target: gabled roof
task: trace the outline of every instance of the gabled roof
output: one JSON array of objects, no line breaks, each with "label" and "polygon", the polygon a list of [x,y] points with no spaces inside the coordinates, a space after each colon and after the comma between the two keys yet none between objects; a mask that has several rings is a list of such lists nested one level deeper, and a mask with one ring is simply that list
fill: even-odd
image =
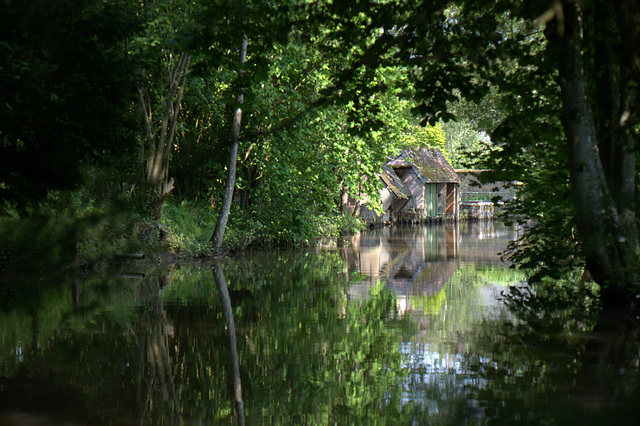
[{"label": "gabled roof", "polygon": [[438,148],[423,148],[419,149],[405,149],[395,158],[386,164],[392,168],[413,167],[420,176],[425,182],[436,183],[452,183],[450,182],[460,183],[459,177]]},{"label": "gabled roof", "polygon": [[381,179],[385,184],[393,195],[397,198],[402,199],[410,199],[412,195],[408,188],[405,187],[401,180],[393,170],[392,168],[383,164],[381,173],[379,175]]}]

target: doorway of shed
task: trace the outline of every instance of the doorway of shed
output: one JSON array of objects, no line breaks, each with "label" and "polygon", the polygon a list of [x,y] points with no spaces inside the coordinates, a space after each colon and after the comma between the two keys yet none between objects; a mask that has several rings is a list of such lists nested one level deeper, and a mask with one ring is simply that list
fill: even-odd
[{"label": "doorway of shed", "polygon": [[446,201],[445,216],[450,217],[456,217],[457,197],[457,188],[455,183],[446,183]]},{"label": "doorway of shed", "polygon": [[426,183],[424,189],[425,187],[424,202],[424,213],[426,217],[436,217],[438,214],[438,191],[437,184]]}]

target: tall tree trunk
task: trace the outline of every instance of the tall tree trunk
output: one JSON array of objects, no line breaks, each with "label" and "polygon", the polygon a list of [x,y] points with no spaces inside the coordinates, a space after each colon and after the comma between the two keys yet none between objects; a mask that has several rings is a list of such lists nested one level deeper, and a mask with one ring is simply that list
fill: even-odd
[{"label": "tall tree trunk", "polygon": [[621,223],[633,245],[638,245],[637,239],[635,199],[635,174],[636,164],[633,139],[624,121],[625,111],[629,111],[629,96],[632,92],[628,90],[621,90],[628,80],[618,58],[614,52],[618,51],[616,37],[617,28],[614,4],[607,0],[596,0],[595,5],[595,15],[599,18],[594,20],[595,34],[594,40],[595,54],[595,66],[596,98],[594,103],[596,110],[598,144],[602,163],[612,197],[617,207]]},{"label": "tall tree trunk", "polygon": [[[243,97],[243,87],[240,86],[236,101],[236,108],[234,112],[232,127],[232,137],[228,168],[228,174],[222,203],[215,230],[211,240],[213,244],[214,249],[218,250],[221,248],[231,206],[235,185],[237,158],[241,125]],[[239,62],[240,66],[239,71],[239,78],[241,79],[244,73],[244,66],[246,59],[248,40],[246,34],[243,34],[240,50],[240,55]]]},{"label": "tall tree trunk", "polygon": [[638,259],[635,243],[630,239],[622,225],[617,207],[612,196],[600,157],[595,124],[588,97],[582,57],[582,4],[580,0],[562,0],[563,13],[547,26],[547,37],[556,51],[559,73],[563,107],[563,125],[568,146],[571,185],[577,225],[582,241],[587,266],[594,278],[602,287],[602,294],[605,302],[616,303],[624,302],[637,288],[638,279],[632,270]]},{"label": "tall tree trunk", "polygon": [[636,204],[637,190],[636,180],[635,147],[633,134],[638,123],[638,116],[640,108],[638,106],[638,98],[640,82],[640,3],[636,0],[619,0],[613,4],[617,9],[617,26],[621,35],[619,52],[621,57],[621,76],[620,89],[621,97],[618,120],[615,124],[618,126],[620,136],[623,140],[622,149],[625,156],[624,166],[625,182],[625,193],[624,197],[629,204],[627,211],[623,212],[625,223],[633,223],[636,247],[639,247],[638,237]]},{"label": "tall tree trunk", "polygon": [[169,160],[172,147],[182,98],[186,84],[188,71],[191,59],[190,55],[182,53],[174,63],[170,55],[168,61],[169,82],[168,91],[163,103],[162,116],[159,129],[155,127],[151,102],[149,95],[143,88],[139,89],[138,104],[145,123],[148,152],[146,167],[146,184],[153,189],[156,197],[153,213],[154,219],[159,219],[162,213],[164,202],[167,196],[173,189],[173,179],[168,178]]}]

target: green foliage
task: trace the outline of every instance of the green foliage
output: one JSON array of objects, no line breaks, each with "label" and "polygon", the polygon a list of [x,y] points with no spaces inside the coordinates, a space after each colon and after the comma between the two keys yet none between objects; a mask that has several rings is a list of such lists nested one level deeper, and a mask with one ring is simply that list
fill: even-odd
[{"label": "green foliage", "polygon": [[408,129],[408,132],[403,134],[401,138],[400,137],[396,146],[416,149],[432,147],[433,148],[439,148],[448,159],[448,153],[445,133],[440,125],[436,124],[435,126],[427,126],[423,127],[418,125]]},{"label": "green foliage", "polygon": [[211,246],[209,242],[215,226],[215,215],[211,210],[210,206],[203,203],[195,203],[184,200],[178,204],[171,202],[165,204],[163,215],[161,219],[161,223],[167,231],[166,241],[168,242],[168,247],[171,252],[189,257],[194,257],[209,256],[213,254]]},{"label": "green foliage", "polygon": [[46,209],[42,208],[22,218],[15,216],[2,218],[2,239],[4,268],[14,273],[33,271],[36,275],[52,273],[61,274],[72,268],[81,266],[78,261],[85,265],[103,261],[109,261],[129,248],[129,243],[127,230],[129,223],[126,219],[126,205],[116,200],[100,205],[91,202],[86,205],[77,193],[73,194],[66,193],[56,196],[50,196],[48,200],[50,207]]},{"label": "green foliage", "polygon": [[0,105],[0,213],[6,214],[14,209],[23,214],[32,203],[36,205],[45,199],[49,191],[79,188],[88,165],[109,163],[131,155],[135,146],[134,138],[136,127],[129,104],[134,100],[132,62],[125,54],[124,41],[139,29],[137,18],[126,1],[101,2],[92,0],[65,0],[52,3],[47,1],[5,2],[0,20],[0,91],[2,98]]},{"label": "green foliage", "polygon": [[448,158],[454,168],[467,168],[472,161],[477,152],[487,148],[485,144],[490,140],[489,136],[505,117],[509,110],[502,94],[498,92],[497,86],[492,86],[491,90],[483,99],[476,103],[461,98],[448,106],[455,118],[441,125],[446,135],[446,151],[449,155]]},{"label": "green foliage", "polygon": [[[140,89],[145,94],[151,111],[161,112],[167,66],[178,52],[187,50],[194,56],[172,154],[171,172],[176,181],[176,205],[184,201],[199,205],[194,223],[169,206],[166,224],[172,235],[169,245],[175,250],[193,254],[208,252],[203,239],[207,226],[195,224],[215,217],[198,200],[207,200],[216,207],[224,184],[230,113],[239,86],[244,88],[245,106],[236,202],[227,247],[232,248],[246,237],[286,243],[307,243],[321,236],[359,228],[357,220],[340,214],[339,200],[344,191],[357,198],[369,198],[372,207],[377,203],[379,182],[375,174],[384,160],[399,145],[443,145],[442,134],[437,128],[419,128],[410,112],[406,71],[392,63],[389,35],[380,29],[393,26],[394,15],[403,20],[409,13],[391,4],[382,3],[373,8],[347,7],[325,4],[279,4],[277,8],[263,3],[205,2],[201,4],[162,2],[129,5],[138,9],[127,16],[141,16],[144,32],[135,33],[139,27],[124,21],[118,4],[105,11],[99,8],[81,16],[96,14],[95,22],[109,18],[115,29],[108,44],[91,45],[111,60],[126,35],[129,62],[121,62],[119,94],[128,96],[129,107]],[[113,171],[90,181],[85,193],[95,191],[92,198],[101,198],[95,182],[105,182],[107,187],[134,188],[134,174],[117,172],[143,166],[130,156],[98,146],[94,154],[113,163]],[[235,51],[243,32],[249,37],[249,58],[241,81],[237,79]],[[127,138],[119,138],[132,154],[134,130],[123,127]],[[90,121],[104,131],[114,127],[92,119],[70,118],[76,121]],[[67,3],[70,9],[82,11],[90,2]],[[93,152],[64,142],[58,145],[76,151]],[[136,187],[135,194],[142,199],[149,192]],[[140,149],[138,162],[148,153]],[[106,82],[108,76],[91,75]],[[103,64],[102,71],[114,68]],[[17,132],[15,138],[27,140]],[[17,94],[23,86],[14,86]],[[139,131],[137,140],[145,140]],[[124,84],[136,80],[138,85]],[[84,49],[74,53],[84,55]]]},{"label": "green foliage", "polygon": [[[256,215],[233,206],[228,231],[225,236],[223,247],[228,252],[246,244],[257,246],[281,246],[296,245],[309,246],[322,237],[332,236],[336,237],[346,232],[359,231],[363,226],[359,219],[337,213],[329,214],[317,211],[295,210],[265,211],[257,221]],[[189,258],[207,257],[215,254],[210,243],[210,238],[214,230],[218,212],[206,203],[184,200],[178,203],[171,200],[166,203],[165,210],[160,222],[166,234],[162,243],[173,254]]]},{"label": "green foliage", "polygon": [[[168,246],[176,252],[195,256],[210,253],[207,241],[225,182],[231,113],[240,86],[245,96],[236,193],[226,248],[233,249],[244,241],[309,244],[321,236],[359,229],[358,219],[341,214],[341,195],[369,200],[374,209],[378,197],[380,164],[399,147],[438,146],[454,165],[490,169],[486,179],[511,182],[518,198],[505,208],[507,221],[527,226],[521,239],[507,250],[510,259],[537,271],[533,278],[562,273],[582,264],[582,253],[574,222],[555,64],[550,59],[545,36],[534,21],[546,7],[515,2],[464,1],[429,4],[408,0],[399,2],[329,3],[204,1],[200,2],[97,2],[93,0],[65,0],[54,5],[40,0],[28,3],[8,2],[0,19],[0,113],[0,208],[5,214],[33,212],[26,228],[38,229],[60,242],[63,234],[82,221],[88,239],[79,248],[89,263],[99,259],[105,251],[113,253],[155,243],[156,227],[144,216],[92,221],[108,209],[101,200],[134,188],[137,195],[145,192],[134,186],[145,150],[133,155],[144,134],[132,121],[138,88],[146,90],[155,111],[161,110],[167,67],[179,52],[189,52],[193,60],[173,147],[171,169],[176,185],[162,223],[169,232]],[[28,210],[30,202],[44,203],[52,190],[78,188],[83,180],[82,205],[72,210]],[[244,74],[238,75],[236,51],[243,34],[249,38],[249,56]],[[590,4],[586,24],[587,49],[595,49],[601,24],[594,22]],[[588,76],[600,75],[594,60],[586,62]],[[21,231],[26,246],[36,243],[28,231]],[[50,260],[55,263],[66,256],[59,251]]]},{"label": "green foliage", "polygon": [[[237,182],[238,207],[233,214],[240,214],[240,221],[258,223],[260,238],[283,243],[309,243],[324,234],[338,234],[343,227],[354,228],[351,224],[341,225],[341,221],[353,221],[339,213],[339,200],[343,190],[358,198],[363,193],[377,200],[378,180],[375,174],[391,149],[388,131],[367,132],[362,129],[365,123],[376,116],[363,111],[357,122],[354,115],[358,110],[354,102],[337,105],[320,105],[322,87],[330,81],[331,71],[323,65],[326,61],[315,48],[298,39],[297,43],[272,45],[275,54],[271,55],[267,83],[247,87],[252,103],[246,105],[243,118],[246,137],[241,140]],[[212,191],[208,195],[217,201],[224,175],[216,170],[214,179],[208,181]]]},{"label": "green foliage", "polygon": [[[534,75],[527,78],[509,75],[502,83],[506,90],[521,92],[521,96],[508,99],[506,109],[511,112],[492,132],[491,141],[483,142],[474,156],[473,167],[493,170],[480,176],[483,181],[505,181],[516,195],[515,199],[504,206],[502,218],[509,223],[515,223],[524,230],[517,242],[511,243],[504,254],[523,268],[535,271],[530,279],[534,280],[544,276],[559,277],[566,272],[583,264],[579,240],[576,234],[573,205],[571,200],[567,153],[564,147],[565,142],[559,118],[560,108],[556,84],[551,78],[553,71],[549,70],[549,76],[539,77],[540,69],[529,70]],[[535,89],[526,91],[532,85]]]},{"label": "green foliage", "polygon": [[574,333],[588,331],[595,326],[602,308],[602,304],[599,299],[599,286],[591,281],[581,282],[583,270],[574,270],[566,273],[558,279],[544,278],[532,286],[511,286],[508,291],[503,293],[504,300],[519,319],[526,323],[540,322],[552,332]]},{"label": "green foliage", "polygon": [[[531,26],[532,10],[514,9],[488,2],[480,2],[471,10],[465,2],[442,13],[450,31],[436,37],[444,37],[452,47],[451,58],[442,64],[454,77],[443,74],[438,79],[446,78],[451,81],[441,82],[448,103],[442,106],[440,101],[432,98],[426,111],[442,110],[455,115],[457,121],[444,123],[454,165],[461,167],[490,170],[480,175],[481,182],[503,182],[517,197],[503,206],[501,216],[506,222],[518,224],[523,231],[518,241],[509,245],[504,255],[524,269],[534,270],[529,279],[535,280],[545,276],[559,277],[566,272],[582,265],[582,255],[575,225],[564,136],[560,120],[561,108],[554,64],[547,57],[544,35]],[[467,85],[466,81],[475,83],[476,88]],[[486,90],[475,90],[484,86]],[[485,34],[481,40],[478,34]]]},{"label": "green foliage", "polygon": [[436,315],[440,314],[443,304],[446,300],[446,291],[444,288],[434,295],[414,296],[409,296],[409,301],[412,308],[416,310],[420,310],[426,315]]}]

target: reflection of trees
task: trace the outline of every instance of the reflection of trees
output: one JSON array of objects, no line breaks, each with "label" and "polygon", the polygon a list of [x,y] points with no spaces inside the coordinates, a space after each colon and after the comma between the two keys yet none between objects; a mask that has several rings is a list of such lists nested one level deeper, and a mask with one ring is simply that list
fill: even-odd
[{"label": "reflection of trees", "polygon": [[[140,424],[144,424],[148,418],[162,418],[172,425],[182,425],[179,402],[173,378],[169,348],[169,340],[173,335],[173,327],[168,323],[158,291],[167,285],[167,276],[163,276],[158,279],[157,288],[151,290],[153,295],[148,297],[144,306],[143,314],[139,318],[132,333],[138,345],[140,356],[140,376],[138,393],[139,413]],[[151,415],[151,411],[159,411]],[[160,402],[156,402],[158,398]]]},{"label": "reflection of trees", "polygon": [[556,311],[557,319],[537,318],[535,322],[520,324],[516,330],[510,327],[502,331],[504,341],[494,349],[493,367],[479,369],[491,384],[487,389],[475,391],[482,405],[491,410],[494,416],[502,421],[518,420],[524,417],[560,423],[568,421],[575,424],[611,424],[614,411],[606,407],[621,409],[618,401],[638,386],[638,351],[640,347],[636,325],[631,330],[623,321],[613,326],[600,324],[591,332],[569,331],[561,319],[562,315]]},{"label": "reflection of trees", "polygon": [[[242,366],[242,386],[247,423],[298,424],[302,423],[339,424],[359,423],[360,419],[385,417],[383,412],[398,413],[399,402],[391,392],[396,386],[401,367],[401,355],[395,350],[398,327],[393,326],[394,295],[382,287],[377,288],[368,300],[362,303],[348,303],[345,296],[346,276],[342,273],[343,263],[334,252],[306,258],[297,254],[268,253],[264,259],[252,259],[242,266],[234,262],[228,262],[223,265],[231,297],[240,296],[233,300],[239,361]],[[169,314],[176,322],[176,369],[187,390],[212,395],[211,400],[197,400],[186,392],[180,395],[183,410],[200,419],[230,420],[229,414],[222,418],[222,408],[212,411],[223,397],[233,398],[224,379],[233,375],[228,347],[216,333],[198,333],[198,324],[204,317],[214,324],[214,330],[224,329],[223,309],[219,301],[211,302],[210,294],[199,293],[197,287],[203,284],[197,283],[172,284],[172,293],[165,293],[165,298],[183,299],[188,293],[192,298],[189,305],[170,309]],[[187,310],[195,310],[192,316]]]},{"label": "reflection of trees", "polygon": [[551,297],[540,290],[537,294],[520,290],[511,299],[510,312],[518,320],[504,321],[487,320],[476,324],[464,340],[471,343],[471,347],[440,350],[429,343],[405,349],[412,355],[407,365],[410,372],[407,385],[410,408],[422,422],[429,423],[433,421],[450,424],[467,423],[473,419],[482,424],[602,424],[629,423],[629,412],[637,414],[638,370],[640,344],[638,325],[630,321],[627,313],[599,313],[579,292],[573,291]]},{"label": "reflection of trees", "polygon": [[244,425],[244,407],[240,374],[236,337],[236,331],[234,318],[226,280],[220,261],[216,260],[213,265],[214,278],[217,286],[219,295],[222,303],[222,307],[226,323],[229,342],[229,350],[231,362],[233,387],[233,392],[236,409],[238,425]]},{"label": "reflection of trees", "polygon": [[[518,282],[519,272],[506,268],[477,268],[472,264],[452,261],[429,264],[437,270],[432,271],[433,282],[424,290],[410,293],[410,303],[413,309],[411,318],[419,325],[420,333],[413,338],[414,343],[429,343],[429,350],[444,354],[452,354],[474,352],[478,347],[478,342],[474,339],[476,327],[488,313],[482,302],[483,291],[491,291],[490,283],[485,276],[502,276],[506,280],[510,278],[510,283]],[[501,309],[494,307],[490,312],[499,317]],[[427,290],[431,289],[437,290],[436,294]],[[423,351],[417,346],[417,351]]]},{"label": "reflection of trees", "polygon": [[[103,277],[85,279],[82,297],[69,299],[69,287],[74,285],[64,281],[52,284],[39,282],[27,288],[16,287],[14,297],[22,303],[14,305],[13,311],[0,311],[0,352],[2,356],[0,363],[0,411],[11,410],[52,415],[61,423],[65,419],[72,419],[70,423],[106,424],[132,418],[135,408],[135,378],[133,372],[136,368],[135,345],[128,334],[129,326],[121,327],[122,321],[100,310],[105,305],[113,307],[115,299],[123,296],[123,289],[114,284],[106,291]],[[34,305],[30,307],[22,297],[28,295]],[[55,424],[43,416],[42,424]],[[136,299],[125,293],[129,303]],[[107,423],[105,413],[110,413]]]},{"label": "reflection of trees", "polygon": [[[79,314],[74,314],[66,282],[59,295],[49,294],[35,316],[23,313],[19,321],[2,315],[2,352],[9,354],[19,340],[25,349],[36,348],[28,359],[0,364],[0,406],[32,407],[44,400],[53,401],[77,423],[128,424],[136,417],[148,424],[219,424],[234,421],[234,394],[229,378],[241,376],[247,423],[320,424],[396,423],[405,424],[544,423],[579,424],[585,404],[598,409],[636,389],[639,347],[638,330],[624,317],[601,314],[590,305],[567,311],[566,305],[581,296],[574,293],[544,301],[524,294],[522,306],[510,311],[512,321],[504,322],[480,315],[477,304],[487,282],[507,283],[523,278],[512,270],[455,260],[426,261],[422,272],[441,284],[417,288],[423,314],[416,327],[397,315],[397,294],[385,286],[371,285],[365,299],[348,300],[349,279],[339,253],[302,253],[272,252],[238,261],[227,261],[223,266],[233,310],[239,370],[235,368],[225,327],[225,303],[215,296],[211,265],[192,265],[149,280],[109,287],[110,294],[99,293],[96,287],[82,284]],[[398,274],[398,266],[412,257],[406,251],[391,260],[383,272],[409,280],[416,274]],[[69,321],[80,321],[92,296],[109,301],[106,308],[91,312],[73,329]],[[590,413],[593,424],[604,423],[602,413]],[[55,310],[64,305],[65,317]]]}]

